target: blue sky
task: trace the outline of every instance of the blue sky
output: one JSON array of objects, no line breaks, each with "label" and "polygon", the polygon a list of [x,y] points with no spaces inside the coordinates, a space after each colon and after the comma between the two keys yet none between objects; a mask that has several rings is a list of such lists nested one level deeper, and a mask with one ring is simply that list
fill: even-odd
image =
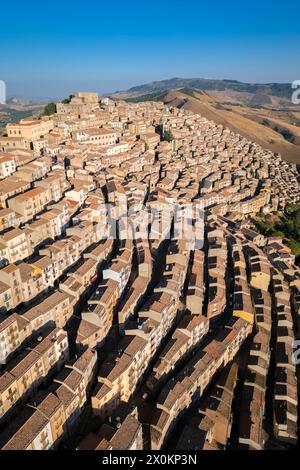
[{"label": "blue sky", "polygon": [[250,82],[290,82],[300,78],[300,2],[287,0],[281,3],[267,0],[237,1],[166,0],[158,2],[138,1],[94,1],[86,0],[81,2],[65,0],[44,3],[33,0],[26,2],[17,1],[1,5],[0,50],[0,79],[6,81],[8,94],[34,98],[47,97],[60,98],[72,91],[83,89],[104,92],[119,90],[151,81],[175,77],[195,77],[235,79]]}]

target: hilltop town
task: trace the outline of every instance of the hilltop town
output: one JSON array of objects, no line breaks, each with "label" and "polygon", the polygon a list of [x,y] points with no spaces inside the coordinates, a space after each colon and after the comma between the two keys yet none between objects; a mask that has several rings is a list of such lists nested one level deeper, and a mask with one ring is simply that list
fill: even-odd
[{"label": "hilltop town", "polygon": [[283,161],[281,156],[189,110],[150,101],[135,103],[99,97],[96,93],[79,92],[56,104],[56,112],[49,116],[22,119],[19,123],[7,124],[5,135],[0,138],[0,449],[5,450],[44,450],[55,449],[102,450],[176,449],[180,450],[285,449],[296,447],[298,440],[299,367],[295,353],[300,324],[300,272],[293,253],[281,236],[266,237],[253,228],[256,217],[284,211],[287,205],[300,203],[299,177],[296,166]]}]

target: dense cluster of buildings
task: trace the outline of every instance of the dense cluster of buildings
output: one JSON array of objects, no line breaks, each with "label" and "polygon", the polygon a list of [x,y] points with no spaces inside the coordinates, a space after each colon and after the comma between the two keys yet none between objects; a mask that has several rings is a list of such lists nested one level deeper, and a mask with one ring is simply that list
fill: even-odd
[{"label": "dense cluster of buildings", "polygon": [[281,157],[229,130],[187,110],[174,108],[159,102],[128,103],[99,97],[96,93],[80,92],[56,105],[56,112],[50,117],[23,119],[19,123],[7,125],[5,136],[0,137],[0,448],[6,450],[34,450],[68,448],[102,450],[125,450],[175,448],[204,450],[287,448],[298,444],[298,366],[294,352],[300,324],[300,273],[293,254],[280,237],[264,237],[252,228],[257,215],[283,211],[287,204],[300,202],[299,176],[295,167],[282,161]]}]

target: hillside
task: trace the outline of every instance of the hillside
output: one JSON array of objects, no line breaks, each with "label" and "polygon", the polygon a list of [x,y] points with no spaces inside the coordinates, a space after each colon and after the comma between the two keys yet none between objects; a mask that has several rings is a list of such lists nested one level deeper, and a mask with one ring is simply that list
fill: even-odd
[{"label": "hillside", "polygon": [[139,96],[171,90],[176,90],[184,88],[195,89],[208,92],[212,95],[224,100],[224,98],[243,103],[252,106],[273,106],[282,107],[290,105],[291,93],[291,84],[287,83],[283,84],[278,83],[262,84],[255,84],[245,83],[234,80],[215,80],[200,78],[173,78],[168,80],[156,81],[133,87],[126,91],[114,93],[112,96],[120,98],[131,98]]},{"label": "hillside", "polygon": [[223,94],[223,100],[218,97],[204,91],[187,88],[178,90],[164,91],[153,93],[139,97],[127,98],[126,101],[142,101],[153,100],[162,101],[166,104],[180,108],[188,109],[220,124],[231,129],[231,130],[244,136],[249,140],[257,142],[263,147],[271,150],[275,153],[280,153],[288,162],[300,163],[300,123],[295,114],[289,108],[285,111],[259,106],[257,108],[236,102],[224,101],[225,97]]}]

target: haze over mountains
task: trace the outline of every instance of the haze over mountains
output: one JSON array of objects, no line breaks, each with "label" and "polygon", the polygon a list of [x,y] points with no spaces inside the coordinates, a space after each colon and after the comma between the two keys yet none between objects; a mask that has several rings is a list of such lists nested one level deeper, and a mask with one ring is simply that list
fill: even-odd
[{"label": "haze over mountains", "polygon": [[267,84],[251,84],[230,80],[212,80],[200,78],[174,78],[169,80],[157,81],[142,85],[133,87],[126,91],[115,93],[111,95],[114,99],[124,99],[130,101],[146,101],[150,100],[161,101],[169,105],[192,110],[219,124],[223,125],[253,141],[257,142],[265,148],[281,154],[287,161],[300,163],[300,106],[293,105],[291,101],[292,89],[290,84],[271,83]]}]

